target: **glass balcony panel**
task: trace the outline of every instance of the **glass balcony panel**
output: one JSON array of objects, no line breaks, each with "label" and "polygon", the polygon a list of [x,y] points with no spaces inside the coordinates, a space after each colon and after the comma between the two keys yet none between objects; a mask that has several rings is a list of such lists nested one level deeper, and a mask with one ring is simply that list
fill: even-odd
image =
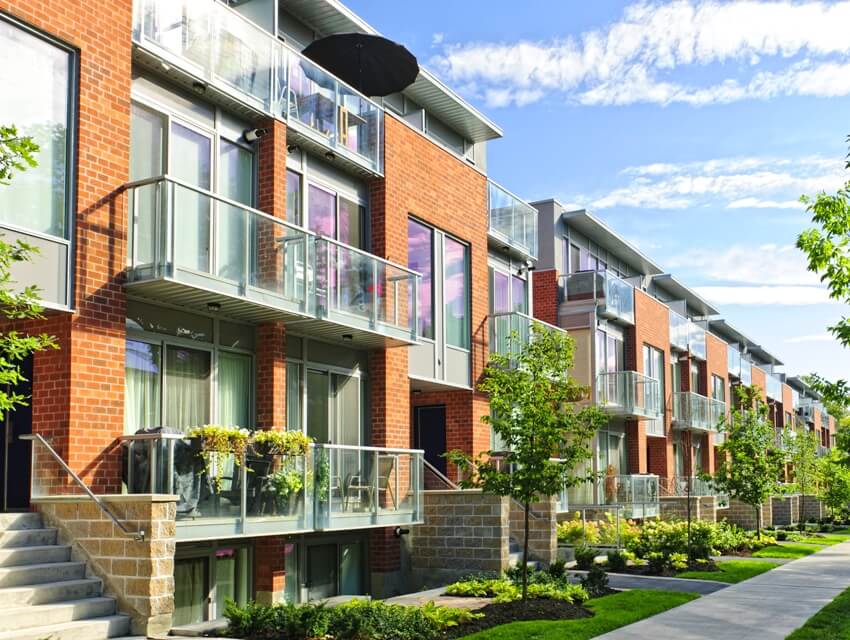
[{"label": "glass balcony panel", "polygon": [[189,0],[139,0],[141,24],[140,34],[145,40],[190,63],[196,67],[196,75],[204,78],[209,77],[209,73],[214,15],[217,8],[213,3],[193,2]]},{"label": "glass balcony panel", "polygon": [[776,376],[768,375],[766,379],[766,394],[768,398],[775,400],[781,400],[782,396],[782,383]]},{"label": "glass balcony panel", "polygon": [[660,512],[659,490],[658,477],[653,475],[621,475],[617,476],[606,476],[603,480],[604,486],[605,504],[617,504],[622,505],[623,509],[621,516],[630,519],[641,519],[658,516]]},{"label": "glass balcony panel", "polygon": [[534,333],[532,327],[536,325],[549,331],[563,331],[563,329],[536,319],[526,314],[519,312],[505,312],[491,315],[489,319],[490,331],[489,349],[491,354],[496,353],[503,355],[508,355],[519,352],[529,341]]},{"label": "glass balcony panel", "polygon": [[673,415],[674,427],[681,429],[690,429],[704,431],[716,431],[721,421],[725,419],[726,409],[726,403],[718,400],[711,399],[696,393],[688,392],[674,392],[673,397]]},{"label": "glass balcony panel", "polygon": [[689,350],[692,356],[705,360],[707,356],[706,335],[705,329],[694,323],[689,321],[688,326],[688,334]]},{"label": "glass balcony panel", "polygon": [[336,79],[316,65],[305,58],[295,55],[289,55],[288,90],[288,117],[305,125],[327,141],[332,147],[336,139],[337,110]]},{"label": "glass balcony panel", "polygon": [[339,88],[339,142],[341,146],[350,152],[364,158],[371,163],[376,163],[379,155],[378,151],[380,142],[380,122],[381,111],[375,104],[340,83]]},{"label": "glass balcony panel", "polygon": [[728,373],[733,376],[740,378],[741,376],[741,353],[737,348],[728,344],[727,349]]},{"label": "glass balcony panel", "polygon": [[604,291],[605,314],[618,318],[630,324],[634,324],[634,290],[632,286],[623,280],[607,272],[603,274],[605,285]]},{"label": "glass balcony panel", "polygon": [[660,418],[662,414],[661,390],[659,381],[634,371],[623,371],[598,374],[596,383],[597,397],[598,404],[610,414],[630,417]]},{"label": "glass balcony panel", "polygon": [[688,320],[671,309],[669,312],[670,324],[670,340],[671,346],[680,351],[688,351]]},{"label": "glass balcony panel", "polygon": [[571,303],[576,303],[596,301],[599,314],[611,319],[616,319],[629,324],[634,324],[634,289],[629,283],[608,272],[583,271],[562,276],[563,289],[562,300]]},{"label": "glass balcony panel", "polygon": [[513,195],[495,183],[491,182],[488,184],[489,202],[489,233],[493,236],[531,257],[537,257],[537,235],[538,213],[536,209]]},{"label": "glass balcony panel", "polygon": [[248,471],[246,477],[246,512],[245,533],[305,531],[313,529],[313,483],[312,455],[300,456],[266,455],[249,455],[246,462]]},{"label": "glass balcony panel", "polygon": [[258,103],[261,109],[267,112],[271,111],[272,86],[276,44],[267,32],[218,4],[215,11],[216,17],[215,24],[213,68],[215,84],[229,88]]},{"label": "glass balcony panel", "polygon": [[741,372],[740,379],[742,383],[747,386],[752,385],[752,363],[742,357],[741,360]]}]

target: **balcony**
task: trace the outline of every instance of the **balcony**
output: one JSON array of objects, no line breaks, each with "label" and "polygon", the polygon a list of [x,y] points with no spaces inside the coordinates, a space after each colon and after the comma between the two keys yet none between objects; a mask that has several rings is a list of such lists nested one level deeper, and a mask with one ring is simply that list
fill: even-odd
[{"label": "balcony", "polygon": [[673,425],[675,429],[711,432],[717,431],[718,424],[726,417],[726,403],[691,392],[674,392],[673,397]]},{"label": "balcony", "polygon": [[363,175],[380,175],[383,170],[382,146],[383,112],[379,106],[305,58],[276,38],[221,2],[184,0],[135,0],[133,33],[134,55],[137,62],[192,89],[203,88],[205,97],[250,118],[262,115],[287,119],[293,141],[320,153],[333,152],[352,170]]},{"label": "balcony", "polygon": [[748,360],[742,356],[741,360],[740,379],[742,384],[746,386],[752,386],[752,363]]},{"label": "balcony", "polygon": [[607,271],[583,271],[561,276],[562,298],[561,302],[566,304],[568,308],[573,307],[579,309],[587,305],[595,306],[597,313],[603,317],[629,325],[634,325],[635,318],[634,305],[634,289],[630,284]]},{"label": "balcony", "polygon": [[695,476],[674,476],[673,478],[664,482],[664,494],[671,497],[686,497],[689,495],[693,497],[700,497],[715,496],[718,509],[728,507],[729,501],[729,496],[720,492],[712,486],[711,481]]},{"label": "balcony", "polygon": [[312,233],[257,210],[166,176],[162,176],[127,184],[130,229],[128,290],[140,296],[206,311],[213,303],[221,314],[250,322],[284,320],[298,332],[305,331],[316,337],[348,342],[366,349],[414,344],[417,340],[416,325],[408,320],[408,304],[416,305],[419,274],[358,249]]},{"label": "balcony", "polygon": [[622,506],[622,515],[628,519],[644,519],[660,516],[659,478],[655,475],[634,475],[605,476],[601,482],[605,505],[618,504]]},{"label": "balcony", "polygon": [[537,258],[537,243],[538,213],[536,209],[493,182],[488,182],[489,219],[488,235],[498,248],[505,248],[515,251],[519,256],[533,259]]},{"label": "balcony", "polygon": [[623,371],[599,374],[596,379],[596,392],[597,404],[609,414],[618,417],[641,420],[654,420],[663,417],[660,384],[658,380],[633,371]]},{"label": "balcony", "polygon": [[671,346],[675,349],[682,352],[687,352],[689,348],[689,338],[688,327],[689,323],[688,319],[682,316],[671,309],[669,312],[669,320],[670,342]]},{"label": "balcony", "polygon": [[813,423],[815,414],[815,406],[812,404],[803,404],[798,407],[798,415],[804,419],[808,423]]},{"label": "balcony", "polygon": [[781,402],[782,400],[782,382],[778,377],[768,374],[766,377],[766,388],[765,390],[767,398]]},{"label": "balcony", "polygon": [[550,331],[564,332],[563,329],[536,319],[526,314],[518,312],[495,313],[489,317],[489,329],[490,333],[489,348],[491,354],[496,353],[503,355],[508,355],[519,352],[529,341],[532,335],[532,326],[537,326]]},{"label": "balcony", "polygon": [[706,330],[693,322],[688,321],[688,349],[692,357],[705,361],[707,357]]},{"label": "balcony", "polygon": [[727,345],[727,361],[728,363],[727,368],[729,375],[740,379],[741,375],[742,358],[739,350],[735,347],[731,345]]},{"label": "balcony", "polygon": [[208,472],[201,456],[201,441],[184,439],[181,434],[142,434],[122,438],[126,452],[124,477],[127,493],[160,493],[177,495],[177,539],[181,541],[222,537],[304,533],[419,524],[422,520],[423,451],[416,450],[330,445],[313,445],[305,456],[247,455],[244,466],[236,464],[231,455],[215,459]]}]

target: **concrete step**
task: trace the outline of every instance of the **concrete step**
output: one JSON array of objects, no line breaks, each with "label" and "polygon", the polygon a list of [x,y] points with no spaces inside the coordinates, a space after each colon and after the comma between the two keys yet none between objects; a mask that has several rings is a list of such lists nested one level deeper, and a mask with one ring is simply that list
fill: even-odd
[{"label": "concrete step", "polygon": [[56,543],[57,537],[57,531],[53,528],[40,528],[34,529],[8,530],[0,532],[0,548],[52,545]]},{"label": "concrete step", "polygon": [[39,545],[37,546],[32,546],[5,548],[0,548],[0,568],[32,564],[62,562],[70,561],[71,547],[66,545]]},{"label": "concrete step", "polygon": [[111,616],[116,613],[116,603],[113,598],[103,597],[94,597],[81,600],[50,604],[31,606],[16,607],[5,609],[0,617],[0,633],[8,631],[20,631],[34,627],[39,627],[55,625],[93,618]]},{"label": "concrete step", "polygon": [[69,580],[16,587],[4,588],[0,589],[0,616],[7,608],[29,605],[37,605],[78,600],[102,595],[102,581],[98,578],[84,578],[76,580]]},{"label": "concrete step", "polygon": [[119,615],[113,615],[52,625],[35,627],[25,630],[0,632],[0,640],[44,640],[48,638],[52,640],[102,640],[127,635],[130,628],[130,621],[127,616]]},{"label": "concrete step", "polygon": [[0,569],[0,588],[47,583],[80,579],[85,577],[86,565],[81,562],[60,562],[56,563],[37,564],[9,567]]},{"label": "concrete step", "polygon": [[4,513],[0,514],[0,531],[7,530],[40,529],[44,526],[41,514],[32,512],[23,512],[21,513]]}]

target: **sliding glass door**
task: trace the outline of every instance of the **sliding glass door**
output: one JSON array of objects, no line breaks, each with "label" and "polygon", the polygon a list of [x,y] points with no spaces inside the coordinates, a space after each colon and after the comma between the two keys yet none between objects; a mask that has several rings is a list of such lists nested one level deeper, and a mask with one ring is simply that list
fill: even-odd
[{"label": "sliding glass door", "polygon": [[[186,188],[176,188],[174,195],[175,233],[175,253],[174,261],[177,266],[206,273],[210,272],[211,203],[210,198]],[[176,122],[172,122],[169,141],[170,153],[170,172],[177,178],[193,186],[209,191],[212,186],[212,153],[213,141],[210,135]]]}]

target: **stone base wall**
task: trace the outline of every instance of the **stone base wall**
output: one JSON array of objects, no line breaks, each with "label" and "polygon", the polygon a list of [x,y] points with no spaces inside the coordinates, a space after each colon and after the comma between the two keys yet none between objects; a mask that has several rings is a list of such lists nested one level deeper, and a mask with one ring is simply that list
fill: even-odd
[{"label": "stone base wall", "polygon": [[410,536],[411,564],[414,581],[418,587],[444,584],[446,579],[478,572],[501,572],[509,566],[509,499],[485,494],[479,491],[424,491],[423,496],[424,524],[412,528]]},{"label": "stone base wall", "polygon": [[[714,496],[692,496],[690,499],[691,516],[692,520],[696,520],[715,523],[718,517],[718,513]],[[661,518],[668,520],[686,520],[688,513],[688,498],[676,496],[663,496],[660,498],[661,510]]]},{"label": "stone base wall", "polygon": [[104,591],[117,599],[119,610],[130,616],[133,634],[148,635],[167,634],[170,629],[174,607],[174,573],[176,497],[159,495],[107,495],[100,497],[121,522],[134,532],[145,531],[144,541],[138,541],[124,534],[91,499],[77,496],[34,499],[32,504],[42,515],[46,524],[57,529],[60,541],[72,547],[72,554],[76,560],[86,562],[89,571],[104,581]]},{"label": "stone base wall", "polygon": [[800,511],[800,496],[796,495],[788,496],[776,496],[771,499],[772,519],[773,526],[789,526],[799,523]]},{"label": "stone base wall", "polygon": [[[736,525],[746,530],[755,530],[757,525],[755,509],[751,505],[732,499],[727,509],[718,512],[719,519],[723,520]],[[773,525],[772,512],[772,505],[770,500],[761,507],[761,523],[762,527]]]},{"label": "stone base wall", "polygon": [[804,521],[813,518],[818,521],[826,515],[826,510],[823,504],[816,496],[808,495],[802,495],[800,498],[800,518]]},{"label": "stone base wall", "polygon": [[[531,513],[529,519],[529,551],[530,559],[540,562],[547,566],[557,559],[557,517],[555,499],[551,499],[545,502],[536,503],[531,506]],[[518,544],[522,546],[524,539],[524,511],[521,505],[510,501],[510,521],[509,525],[510,537]]]}]

